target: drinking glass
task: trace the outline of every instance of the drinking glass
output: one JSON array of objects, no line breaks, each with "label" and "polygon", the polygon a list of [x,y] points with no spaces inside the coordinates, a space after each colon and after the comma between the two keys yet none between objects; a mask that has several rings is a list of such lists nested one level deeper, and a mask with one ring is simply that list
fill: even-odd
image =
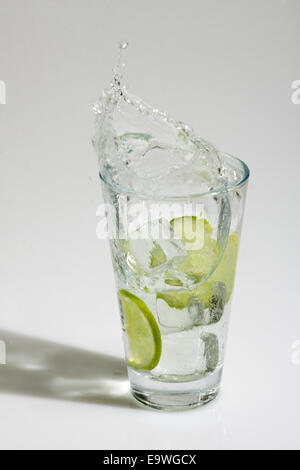
[{"label": "drinking glass", "polygon": [[223,161],[236,175],[235,183],[204,193],[165,197],[141,192],[137,193],[109,182],[100,174],[107,214],[110,243],[118,297],[128,373],[132,394],[139,401],[148,406],[159,409],[180,409],[202,405],[215,398],[220,388],[233,288],[249,172],[248,167],[241,160],[227,154],[222,154]]}]

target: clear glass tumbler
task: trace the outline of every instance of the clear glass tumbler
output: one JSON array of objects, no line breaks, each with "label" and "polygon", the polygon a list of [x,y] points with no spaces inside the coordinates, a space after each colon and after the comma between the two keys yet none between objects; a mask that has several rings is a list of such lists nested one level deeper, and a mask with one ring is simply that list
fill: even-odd
[{"label": "clear glass tumbler", "polygon": [[226,185],[217,191],[212,190],[206,193],[164,198],[135,193],[109,183],[101,176],[104,197],[107,209],[111,249],[119,302],[129,380],[132,393],[137,400],[149,406],[160,409],[179,409],[199,406],[215,398],[219,390],[224,361],[224,355],[243,214],[249,173],[248,167],[240,160],[227,154],[222,154],[225,163],[237,176],[235,185]]}]

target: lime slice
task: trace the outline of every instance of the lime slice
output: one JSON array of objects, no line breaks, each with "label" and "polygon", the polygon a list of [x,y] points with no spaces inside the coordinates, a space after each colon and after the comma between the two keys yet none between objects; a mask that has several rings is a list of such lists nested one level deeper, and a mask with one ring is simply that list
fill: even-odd
[{"label": "lime slice", "polygon": [[183,284],[181,280],[177,279],[165,279],[164,283],[169,285],[178,287],[179,286],[183,286]]},{"label": "lime slice", "polygon": [[[238,237],[236,233],[234,233],[229,236],[226,248],[221,261],[215,271],[209,279],[201,285],[189,290],[182,290],[158,293],[156,297],[163,300],[172,308],[182,309],[187,307],[189,299],[192,297],[197,297],[203,301],[207,309],[209,306],[210,300],[213,294],[213,286],[215,282],[223,282],[226,286],[226,303],[230,300],[233,288],[238,252]],[[198,251],[189,252],[183,263],[179,267],[183,265],[186,272],[193,272],[194,268],[198,260]],[[210,256],[208,252],[208,257]]]},{"label": "lime slice", "polygon": [[215,271],[212,275],[210,279],[213,282],[224,282],[227,288],[226,303],[230,300],[233,288],[235,275],[237,261],[239,240],[237,235],[238,234],[234,233],[229,236],[226,248],[221,261]]},{"label": "lime slice", "polygon": [[173,229],[181,239],[185,246],[186,250],[193,250],[202,249],[204,242],[204,219],[199,219],[194,216],[183,216],[185,217],[174,218],[170,223]]},{"label": "lime slice", "polygon": [[199,219],[195,216],[184,216],[182,217],[175,218],[170,221],[171,226],[175,231],[183,240],[183,241],[190,242],[191,239],[193,239],[197,231],[202,230],[211,234],[213,230],[211,226],[207,220],[203,218]]},{"label": "lime slice", "polygon": [[212,228],[205,218],[198,219],[196,216],[184,216],[172,220],[171,225],[176,233],[180,236],[187,251],[187,254],[183,262],[178,265],[177,269],[195,280],[195,284],[209,274],[217,263],[219,251],[216,241],[211,237],[212,233]]},{"label": "lime slice", "polygon": [[151,370],[156,367],[160,359],[162,346],[160,330],[153,315],[144,302],[136,296],[125,290],[121,290],[119,293],[123,312],[128,343],[128,365],[135,369]]},{"label": "lime slice", "polygon": [[163,264],[167,261],[167,257],[166,257],[165,253],[158,243],[154,241],[153,244],[154,245],[150,253],[150,268],[152,269]]},{"label": "lime slice", "polygon": [[205,241],[202,250],[196,250],[188,251],[184,261],[177,266],[177,270],[181,271],[191,277],[195,278],[197,283],[198,282],[210,273],[216,264],[218,259],[218,252],[219,252],[217,244],[213,239],[208,236],[205,236]]},{"label": "lime slice", "polygon": [[182,290],[166,292],[162,292],[157,294],[157,299],[161,299],[165,301],[171,308],[182,309],[187,307],[189,299],[192,297],[197,297],[203,301],[207,309],[209,305],[210,298],[213,292],[213,288],[211,282],[206,282],[198,286],[193,289],[189,290]]}]

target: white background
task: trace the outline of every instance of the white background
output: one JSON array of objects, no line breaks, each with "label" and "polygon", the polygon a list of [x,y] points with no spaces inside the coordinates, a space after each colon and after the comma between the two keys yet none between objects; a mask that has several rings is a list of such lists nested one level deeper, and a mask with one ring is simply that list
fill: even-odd
[{"label": "white background", "polygon": [[[7,365],[0,366],[0,447],[5,449],[20,448],[172,449],[247,448],[300,448],[300,366],[292,363],[292,344],[300,339],[299,284],[299,236],[300,105],[291,103],[292,82],[300,78],[299,46],[300,34],[300,4],[298,0],[186,0],[142,0],[0,0],[0,77],[7,85],[7,105],[0,105],[0,199],[1,221],[0,240],[1,258],[0,339],[7,341]],[[223,150],[238,156],[249,164],[251,175],[238,267],[222,391],[217,400],[203,408],[179,413],[157,412],[141,408],[130,398],[124,368],[120,327],[108,243],[96,239],[96,210],[101,198],[96,159],[90,141],[93,130],[92,104],[109,81],[117,50],[117,41],[126,38],[130,43],[127,58],[127,82],[134,93],[192,125],[197,132]]]}]

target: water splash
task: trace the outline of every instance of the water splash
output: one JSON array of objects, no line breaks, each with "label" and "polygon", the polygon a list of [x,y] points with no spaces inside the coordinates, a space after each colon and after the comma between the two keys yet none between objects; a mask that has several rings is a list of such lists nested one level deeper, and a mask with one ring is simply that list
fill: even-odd
[{"label": "water splash", "polygon": [[109,88],[103,91],[102,95],[93,108],[96,115],[96,132],[93,142],[98,155],[101,177],[110,183],[118,185],[129,191],[148,192],[165,195],[191,194],[211,191],[222,186],[226,186],[226,181],[224,167],[220,154],[214,146],[205,140],[198,137],[188,125],[171,117],[167,113],[149,105],[142,99],[129,93],[124,83],[123,70],[126,64],[123,62],[124,52],[128,47],[128,41],[119,42],[118,55],[116,64],[113,70],[113,77]]},{"label": "water splash", "polygon": [[114,91],[119,92],[121,91],[123,86],[125,85],[122,84],[123,78],[123,73],[122,69],[125,68],[126,64],[127,63],[123,62],[124,52],[128,47],[129,45],[128,41],[121,41],[119,44],[118,51],[118,55],[116,64],[113,70],[113,79],[111,83],[111,86]]}]

